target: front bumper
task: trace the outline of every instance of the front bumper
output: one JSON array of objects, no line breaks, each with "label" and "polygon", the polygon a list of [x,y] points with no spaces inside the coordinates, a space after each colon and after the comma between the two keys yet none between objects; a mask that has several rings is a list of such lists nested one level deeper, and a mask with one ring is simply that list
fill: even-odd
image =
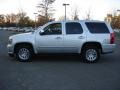
[{"label": "front bumper", "polygon": [[8,44],[7,46],[8,52],[8,54],[14,54],[14,48],[12,44]]},{"label": "front bumper", "polygon": [[103,54],[112,53],[114,52],[116,45],[117,44],[106,44],[102,45],[102,52]]}]

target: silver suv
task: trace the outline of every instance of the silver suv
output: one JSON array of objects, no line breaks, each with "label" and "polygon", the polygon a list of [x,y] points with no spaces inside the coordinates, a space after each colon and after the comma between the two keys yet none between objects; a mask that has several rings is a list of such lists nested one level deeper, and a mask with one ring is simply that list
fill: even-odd
[{"label": "silver suv", "polygon": [[29,61],[31,58],[33,54],[50,53],[74,53],[81,54],[83,58],[84,61],[89,62],[95,62],[99,60],[100,54],[108,53],[112,53],[113,52],[115,48],[115,43],[114,45],[115,38],[114,33],[110,26],[110,25],[103,21],[88,21],[82,20],[84,21],[58,21],[50,22],[44,25],[33,32],[26,33],[22,34],[14,35],[9,37],[9,42],[7,46],[9,56],[14,56],[20,61]]}]

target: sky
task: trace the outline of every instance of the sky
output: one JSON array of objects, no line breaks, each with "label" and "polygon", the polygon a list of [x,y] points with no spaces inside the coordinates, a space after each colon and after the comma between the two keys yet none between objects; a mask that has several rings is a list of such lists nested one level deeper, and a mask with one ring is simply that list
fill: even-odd
[{"label": "sky", "polygon": [[[54,9],[55,7],[54,16],[52,17],[56,18],[57,21],[59,17],[64,16],[65,8],[63,5],[63,3],[67,3],[71,5],[67,6],[67,17],[71,18],[72,14],[72,13],[77,7],[79,18],[80,20],[81,18],[81,20],[86,18],[86,14],[90,11],[91,18],[94,20],[104,20],[104,16],[105,17],[107,13],[112,13],[114,11],[118,9],[120,9],[120,0],[56,0],[53,5]],[[31,19],[34,19],[35,17],[34,13],[38,12],[38,9],[36,8],[37,4],[38,4],[42,1],[40,0],[0,0],[0,14],[7,14],[14,13],[18,13],[20,9],[21,9],[26,12],[28,16],[30,16]]]}]

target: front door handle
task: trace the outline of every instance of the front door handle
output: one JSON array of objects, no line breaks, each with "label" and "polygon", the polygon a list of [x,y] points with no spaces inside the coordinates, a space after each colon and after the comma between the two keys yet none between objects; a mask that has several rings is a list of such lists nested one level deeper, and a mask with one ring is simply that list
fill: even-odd
[{"label": "front door handle", "polygon": [[63,39],[61,37],[57,37],[54,39]]}]

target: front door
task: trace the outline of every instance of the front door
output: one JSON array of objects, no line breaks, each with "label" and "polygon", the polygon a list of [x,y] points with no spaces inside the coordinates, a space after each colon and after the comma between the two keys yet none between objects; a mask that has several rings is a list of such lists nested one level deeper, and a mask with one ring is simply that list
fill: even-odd
[{"label": "front door", "polygon": [[37,51],[40,53],[58,53],[62,52],[63,42],[62,27],[62,23],[54,23],[47,25],[44,29],[43,27],[43,32],[41,33],[42,32],[37,33],[36,39],[36,43]]}]

